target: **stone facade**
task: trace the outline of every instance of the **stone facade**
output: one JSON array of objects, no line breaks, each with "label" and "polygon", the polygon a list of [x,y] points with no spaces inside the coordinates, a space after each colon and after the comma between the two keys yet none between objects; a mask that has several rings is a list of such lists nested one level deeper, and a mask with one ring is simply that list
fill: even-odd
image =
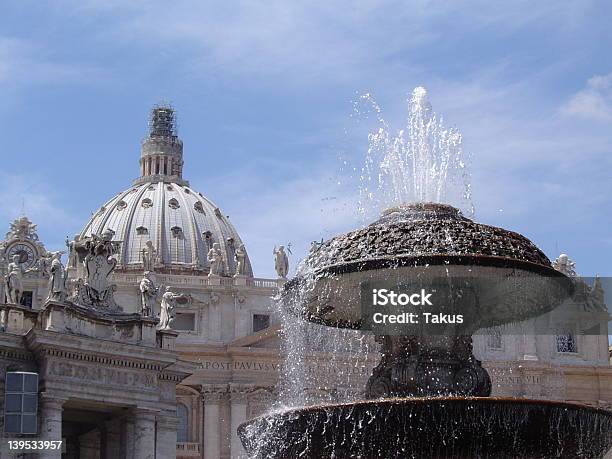
[{"label": "stone facade", "polygon": [[[65,458],[135,458],[173,457],[175,450],[167,451],[169,444],[176,444],[176,386],[193,370],[193,365],[180,360],[174,344],[178,333],[171,331],[155,331],[155,321],[134,315],[105,316],[71,303],[47,303],[44,308],[37,310],[9,304],[0,305],[0,309],[9,320],[5,325],[5,332],[0,334],[0,391],[4,394],[6,372],[26,371],[37,373],[39,377],[38,439],[64,441]],[[0,456],[10,455],[6,439],[28,439],[32,436],[5,433],[0,448]],[[36,457],[61,458],[60,451],[47,451]],[[4,397],[0,408],[4,414]]]}]

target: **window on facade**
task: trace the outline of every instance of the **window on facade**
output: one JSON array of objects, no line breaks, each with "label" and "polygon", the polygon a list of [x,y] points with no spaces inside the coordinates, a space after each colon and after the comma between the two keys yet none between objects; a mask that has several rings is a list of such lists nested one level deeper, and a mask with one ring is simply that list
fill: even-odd
[{"label": "window on facade", "polygon": [[253,332],[257,332],[265,329],[269,327],[270,325],[270,316],[266,314],[254,314],[253,317]]},{"label": "window on facade", "polygon": [[572,333],[563,333],[565,334],[560,334],[556,336],[556,344],[557,352],[564,353],[578,353],[576,338]]},{"label": "window on facade", "polygon": [[493,350],[503,350],[503,343],[501,330],[498,326],[493,328],[489,329],[486,339],[487,348]]},{"label": "window on facade", "polygon": [[171,228],[172,237],[181,239],[183,236],[182,228],[181,228],[177,226]]},{"label": "window on facade", "polygon": [[177,415],[178,419],[177,434],[177,443],[184,443],[188,442],[189,435],[188,434],[189,427],[188,410],[186,406],[181,403],[177,404]]},{"label": "window on facade", "polygon": [[195,210],[200,213],[204,213],[204,211],[202,203],[200,201],[196,201],[198,202],[195,202],[194,207]]},{"label": "window on facade", "polygon": [[172,324],[172,328],[179,331],[195,331],[195,313],[176,313],[175,318]]},{"label": "window on facade", "polygon": [[37,410],[38,388],[38,374],[27,372],[7,372],[5,383],[4,418],[4,430],[6,433],[25,434],[37,434]]},{"label": "window on facade", "polygon": [[32,308],[33,300],[33,292],[31,291],[23,291],[20,303],[21,305],[31,309]]}]

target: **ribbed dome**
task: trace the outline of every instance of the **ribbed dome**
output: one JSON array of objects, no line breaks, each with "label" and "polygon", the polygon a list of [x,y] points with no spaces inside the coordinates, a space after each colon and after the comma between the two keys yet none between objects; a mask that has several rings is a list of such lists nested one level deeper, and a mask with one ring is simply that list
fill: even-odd
[{"label": "ribbed dome", "polygon": [[[91,218],[80,233],[81,237],[100,234],[108,228],[115,232],[113,240],[122,241],[118,260],[120,269],[139,268],[142,264],[142,252],[147,241],[151,240],[158,253],[159,260],[163,268],[188,268],[208,271],[207,252],[214,242],[219,243],[224,255],[228,274],[235,274],[234,251],[243,243],[233,226],[217,207],[202,195],[187,186],[169,182],[142,183],[118,194],[102,206]],[[247,255],[245,270],[246,276],[252,276],[252,269]]]},{"label": "ribbed dome", "polygon": [[[218,243],[223,253],[225,265],[224,275],[235,275],[235,251],[241,247],[242,242],[236,230],[216,206],[202,195],[189,187],[189,183],[182,178],[183,164],[183,145],[176,132],[176,118],[173,108],[163,104],[152,109],[149,124],[149,134],[142,142],[140,158],[140,177],[135,180],[133,187],[115,196],[94,213],[81,232],[80,237],[89,236],[93,233],[99,235],[108,228],[114,232],[113,241],[121,241],[118,262],[118,269],[142,269],[143,251],[147,242],[151,241],[157,252],[157,266],[163,271],[182,269],[209,271],[208,252],[214,243]],[[245,250],[244,275],[252,277],[252,268]]]}]

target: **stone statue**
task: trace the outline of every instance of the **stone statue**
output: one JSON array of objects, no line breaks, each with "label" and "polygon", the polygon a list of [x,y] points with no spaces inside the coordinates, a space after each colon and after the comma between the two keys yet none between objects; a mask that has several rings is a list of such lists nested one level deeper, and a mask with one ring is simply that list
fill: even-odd
[{"label": "stone statue", "polygon": [[176,300],[183,295],[173,293],[170,287],[166,287],[165,292],[162,297],[160,315],[159,319],[159,323],[157,327],[158,330],[167,330],[171,329],[171,325],[173,321],[175,316],[174,312],[176,304]]},{"label": "stone statue", "polygon": [[51,274],[51,268],[54,256],[54,252],[50,253],[46,253],[38,259],[35,265],[34,270],[38,272],[45,277],[49,277]]},{"label": "stone statue", "polygon": [[146,240],[145,246],[142,250],[142,258],[143,268],[145,272],[150,271],[148,272],[153,272],[158,259],[157,255],[157,251],[153,244],[151,240]]},{"label": "stone statue", "polygon": [[146,317],[154,317],[154,312],[157,295],[160,289],[155,284],[155,278],[154,274],[148,271],[145,271],[144,276],[140,283],[139,287],[141,294],[141,299],[142,315]]},{"label": "stone statue", "polygon": [[589,290],[586,302],[586,310],[591,311],[601,311],[608,312],[607,307],[605,303],[605,293],[603,288],[601,284],[601,279],[597,275],[594,279],[592,287]]},{"label": "stone statue", "polygon": [[56,301],[64,301],[66,298],[66,290],[65,285],[66,279],[64,267],[61,262],[61,258],[62,252],[53,252],[51,259],[49,286],[49,292],[47,297],[47,301],[51,300]]},{"label": "stone statue", "polygon": [[210,267],[209,277],[219,276],[223,275],[225,270],[223,256],[219,243],[213,243],[212,247],[209,251],[207,257]]},{"label": "stone statue", "polygon": [[275,269],[277,274],[279,278],[286,279],[288,274],[289,268],[289,264],[288,257],[284,249],[283,244],[277,249],[275,245],[273,252],[275,263]]},{"label": "stone statue", "polygon": [[236,250],[234,255],[235,265],[235,277],[245,276],[246,252],[244,245],[245,244],[241,244]]},{"label": "stone statue", "polygon": [[79,243],[80,235],[76,234],[74,237],[73,242],[69,240],[67,236],[66,240],[66,244],[68,251],[68,255],[67,268],[76,268],[78,263],[78,256],[75,249],[75,244]]},{"label": "stone statue", "polygon": [[23,292],[22,280],[24,275],[28,272],[32,271],[34,269],[24,269],[22,264],[20,262],[20,256],[17,254],[12,257],[12,261],[7,265],[7,273],[5,277],[7,303],[16,304],[20,304]]},{"label": "stone statue", "polygon": [[33,224],[26,216],[23,216],[10,223],[10,228],[6,235],[5,239],[9,240],[12,239],[17,239],[34,241],[38,241],[39,238],[36,229],[37,225]]},{"label": "stone statue", "polygon": [[575,268],[575,263],[565,254],[563,253],[558,256],[556,260],[552,262],[553,268],[557,270],[570,277],[576,277],[577,275]]}]

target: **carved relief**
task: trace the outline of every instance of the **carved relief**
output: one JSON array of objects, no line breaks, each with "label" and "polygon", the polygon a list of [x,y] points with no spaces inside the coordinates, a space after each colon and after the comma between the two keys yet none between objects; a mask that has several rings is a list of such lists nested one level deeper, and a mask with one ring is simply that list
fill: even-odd
[{"label": "carved relief", "polygon": [[73,301],[84,306],[99,307],[112,311],[116,311],[120,309],[114,300],[114,294],[117,285],[110,284],[110,276],[116,267],[117,261],[113,256],[117,251],[120,242],[112,240],[114,233],[111,229],[107,229],[100,235],[93,234],[76,242],[74,246],[79,258],[85,269],[85,278],[76,280],[76,293]]}]

